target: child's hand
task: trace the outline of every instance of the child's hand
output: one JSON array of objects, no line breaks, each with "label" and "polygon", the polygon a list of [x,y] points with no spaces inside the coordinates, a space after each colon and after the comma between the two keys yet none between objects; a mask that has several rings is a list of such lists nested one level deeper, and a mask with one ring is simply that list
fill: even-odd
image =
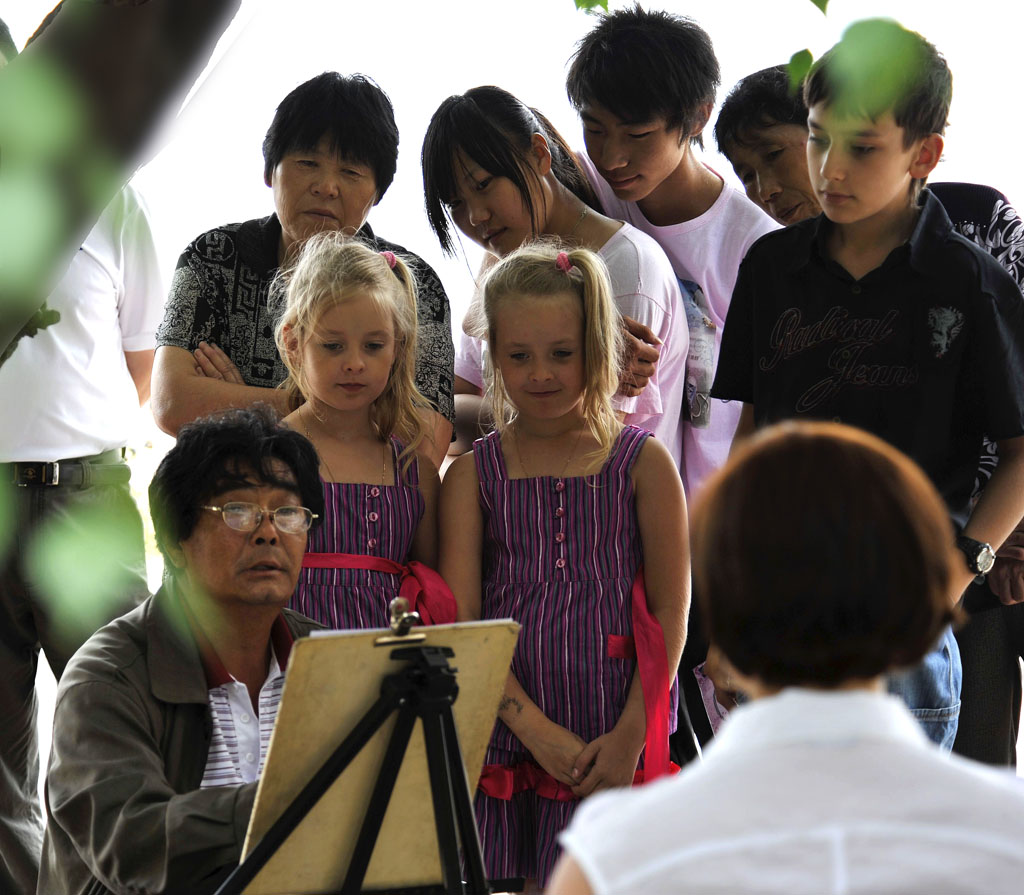
[{"label": "child's hand", "polygon": [[585,741],[567,729],[553,722],[548,722],[526,745],[536,762],[549,774],[557,780],[571,786],[578,782],[578,778],[573,776],[573,768],[579,766],[577,760],[586,745]]},{"label": "child's hand", "polygon": [[202,341],[193,353],[196,363],[196,368],[199,373],[208,378],[218,379],[235,384],[244,385],[245,383],[237,367],[221,348],[214,344]]},{"label": "child's hand", "polygon": [[612,730],[589,743],[580,754],[576,768],[578,785],[573,788],[574,793],[582,798],[602,789],[631,786],[644,743],[642,730],[638,731],[619,723]]}]

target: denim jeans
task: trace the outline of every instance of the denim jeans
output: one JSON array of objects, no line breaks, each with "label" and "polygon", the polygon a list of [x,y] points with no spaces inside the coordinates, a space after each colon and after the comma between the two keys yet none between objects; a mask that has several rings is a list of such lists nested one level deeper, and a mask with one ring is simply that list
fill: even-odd
[{"label": "denim jeans", "polygon": [[888,693],[901,697],[923,728],[927,736],[944,751],[950,751],[956,736],[960,707],[962,669],[959,649],[951,628],[947,627],[934,647],[917,666],[887,675]]}]

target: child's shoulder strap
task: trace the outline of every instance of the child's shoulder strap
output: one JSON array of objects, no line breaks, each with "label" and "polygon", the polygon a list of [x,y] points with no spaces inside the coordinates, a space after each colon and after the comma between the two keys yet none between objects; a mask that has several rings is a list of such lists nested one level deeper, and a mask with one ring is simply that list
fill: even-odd
[{"label": "child's shoulder strap", "polygon": [[479,482],[507,479],[507,475],[501,445],[500,433],[495,431],[475,441],[472,448],[476,466]]},{"label": "child's shoulder strap", "polygon": [[417,457],[414,453],[407,469],[403,469],[408,458],[401,458],[401,454],[405,449],[406,445],[393,435],[389,439],[392,450],[393,467],[395,471],[395,485],[417,488],[419,484],[419,466]]},{"label": "child's shoulder strap", "polygon": [[610,474],[628,475],[632,468],[646,440],[653,436],[648,430],[632,425],[624,425],[612,449],[606,464],[606,471]]}]

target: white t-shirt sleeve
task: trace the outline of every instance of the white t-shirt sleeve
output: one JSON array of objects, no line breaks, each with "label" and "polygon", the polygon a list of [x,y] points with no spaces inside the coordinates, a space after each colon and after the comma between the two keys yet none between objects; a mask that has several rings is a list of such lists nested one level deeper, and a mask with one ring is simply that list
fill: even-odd
[{"label": "white t-shirt sleeve", "polygon": [[[623,295],[615,295],[615,302],[621,313],[648,327],[662,339],[668,327],[667,315],[662,301],[640,293]],[[631,423],[640,424],[642,420],[663,413],[663,408],[657,366],[655,372],[640,395],[635,397],[614,396],[613,405],[617,411],[631,415]]]},{"label": "white t-shirt sleeve", "polygon": [[155,330],[161,319],[165,292],[160,272],[157,252],[146,208],[139,195],[130,186],[123,190],[124,201],[119,229],[114,238],[119,239],[121,280],[118,286],[118,318],[123,349],[127,351],[147,350],[155,347]]},{"label": "white t-shirt sleeve", "polygon": [[486,346],[483,340],[471,336],[463,331],[459,335],[459,341],[456,348],[454,369],[455,375],[482,389],[484,385],[483,368],[483,357]]}]

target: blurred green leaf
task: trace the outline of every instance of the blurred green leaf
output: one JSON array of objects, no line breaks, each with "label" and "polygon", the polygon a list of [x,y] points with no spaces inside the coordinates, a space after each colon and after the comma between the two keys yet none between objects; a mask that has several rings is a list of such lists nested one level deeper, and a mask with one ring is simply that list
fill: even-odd
[{"label": "blurred green leaf", "polygon": [[129,567],[139,552],[138,518],[131,509],[106,505],[102,507],[76,508],[41,525],[25,552],[26,573],[36,587],[57,629],[57,634],[79,642],[112,617],[125,602],[125,595],[136,581]]},{"label": "blurred green leaf", "polygon": [[906,97],[921,76],[925,62],[924,49],[920,38],[891,19],[870,19],[853,23],[845,30],[839,43],[834,47],[830,78],[833,84],[833,96],[830,104],[838,114],[845,116],[865,116],[874,119],[892,109],[902,97]]},{"label": "blurred green leaf", "polygon": [[823,14],[827,14],[827,8],[829,0],[810,0],[810,2],[818,8]]},{"label": "blurred green leaf", "polygon": [[599,9],[608,12],[608,0],[574,0],[575,5],[578,10],[582,10],[589,13],[595,13]]},{"label": "blurred green leaf", "polygon": [[793,54],[787,66],[787,70],[789,77],[791,90],[795,92],[801,85],[809,71],[813,62],[813,56],[809,50],[805,49]]},{"label": "blurred green leaf", "polygon": [[65,73],[45,58],[25,57],[5,68],[0,83],[0,193],[0,289],[3,300],[0,315],[9,315],[20,326],[46,295],[56,279],[55,261],[64,268],[73,249],[65,251],[74,202],[83,200],[98,212],[117,188],[118,169],[92,137],[81,93]]}]

